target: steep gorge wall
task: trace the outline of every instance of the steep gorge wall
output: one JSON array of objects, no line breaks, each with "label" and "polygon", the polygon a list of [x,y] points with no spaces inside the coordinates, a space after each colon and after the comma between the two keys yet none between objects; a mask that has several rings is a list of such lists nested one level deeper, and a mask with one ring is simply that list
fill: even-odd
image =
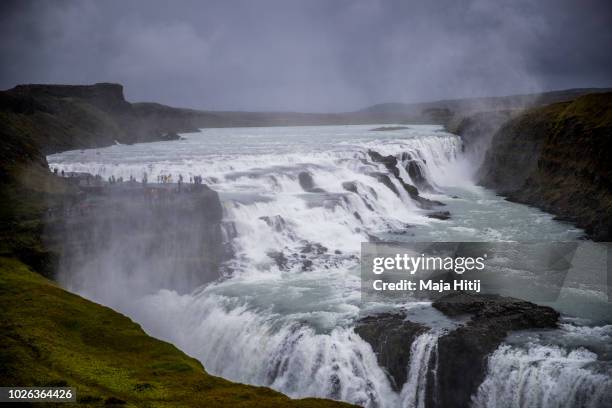
[{"label": "steep gorge wall", "polygon": [[612,162],[610,154],[612,150],[612,93],[585,95],[570,102],[557,103],[544,107],[530,110],[506,123],[494,136],[479,172],[480,183],[505,195],[511,200],[539,207],[581,227],[595,240],[612,241]]},{"label": "steep gorge wall", "polygon": [[203,185],[188,185],[178,191],[175,186],[144,186],[139,183],[130,182],[123,185],[109,185],[102,187],[92,187],[73,201],[64,203],[62,208],[52,212],[46,218],[45,240],[48,247],[59,254],[58,277],[61,283],[73,290],[95,297],[102,294],[116,293],[118,298],[143,295],[165,289],[186,293],[203,284],[219,278],[221,274],[221,264],[230,258],[231,250],[225,242],[222,227],[222,207],[217,193]]}]

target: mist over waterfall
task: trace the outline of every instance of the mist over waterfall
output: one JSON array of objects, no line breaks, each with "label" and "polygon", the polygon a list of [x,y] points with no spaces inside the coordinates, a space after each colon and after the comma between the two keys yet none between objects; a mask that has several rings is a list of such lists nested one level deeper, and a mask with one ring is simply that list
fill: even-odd
[{"label": "mist over waterfall", "polygon": [[[372,312],[410,310],[413,304],[360,302],[359,244],[377,240],[400,241],[573,240],[583,233],[538,210],[506,201],[474,183],[474,165],[463,156],[461,139],[437,126],[411,126],[400,131],[372,131],[373,126],[344,126],[228,129],[208,129],[184,136],[184,140],[66,152],[49,157],[50,167],[70,172],[136,180],[126,188],[118,186],[88,204],[77,224],[58,226],[55,234],[64,234],[60,281],[68,288],[128,314],[154,336],[165,339],[201,361],[209,373],[244,383],[268,386],[294,397],[315,396],[343,400],[367,407],[419,407],[437,406],[429,391],[437,389],[437,340],[461,322],[439,326],[439,317],[422,323],[428,328],[405,347],[411,350],[404,384],[394,384],[370,344],[354,331],[360,318]],[[504,406],[500,400],[517,387],[522,392],[506,406],[562,406],[565,400],[595,407],[610,399],[609,375],[610,361],[570,341],[552,346],[541,339],[540,343],[503,344],[489,357],[488,374],[472,399],[475,407]],[[419,303],[421,316],[434,315],[428,301]],[[450,220],[430,218],[432,211],[449,211]],[[609,332],[593,336],[593,344],[609,342]],[[584,324],[573,322],[560,331],[585,330]],[[555,388],[564,399],[552,399],[551,384],[572,384]],[[149,182],[149,193],[139,193],[144,174]],[[158,185],[155,181],[170,174],[175,182]],[[179,192],[176,182],[180,174],[185,181]],[[189,182],[201,176],[205,187]]]}]

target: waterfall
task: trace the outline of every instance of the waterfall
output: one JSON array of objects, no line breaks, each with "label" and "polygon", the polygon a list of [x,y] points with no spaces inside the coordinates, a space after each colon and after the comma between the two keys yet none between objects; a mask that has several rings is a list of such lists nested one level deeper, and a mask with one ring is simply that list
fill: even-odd
[{"label": "waterfall", "polygon": [[[157,211],[139,213],[138,224],[144,231],[135,238],[125,219],[135,220],[128,213],[118,222],[107,223],[113,214],[102,210],[106,217],[79,227],[104,227],[105,235],[111,237],[112,245],[88,245],[79,260],[77,275],[71,275],[73,267],[60,271],[62,283],[97,301],[117,308],[139,322],[151,335],[167,340],[201,361],[211,374],[249,384],[268,386],[294,397],[321,397],[342,400],[370,408],[426,407],[428,390],[435,388],[437,360],[437,342],[442,333],[433,329],[420,335],[410,346],[411,360],[407,367],[407,381],[397,393],[372,348],[352,330],[366,305],[360,304],[359,243],[392,233],[403,233],[417,226],[428,227],[439,222],[426,217],[427,211],[406,191],[405,184],[417,186],[421,194],[439,194],[447,186],[471,186],[470,170],[461,157],[461,139],[434,126],[414,126],[403,137],[375,136],[364,126],[249,129],[210,129],[181,141],[68,152],[48,157],[50,165],[61,170],[127,178],[147,173],[149,181],[163,174],[190,176],[200,175],[218,196],[220,219],[208,227],[215,234],[198,235],[192,219],[176,214],[170,223],[159,223]],[[501,349],[490,359],[491,369],[508,374],[530,372],[529,368],[507,362],[520,360],[523,352],[512,349]],[[193,263],[211,268],[200,250],[203,244],[223,265],[223,273],[208,271],[206,279],[188,274],[191,268],[177,263],[186,252]],[[485,407],[504,393],[504,382],[490,374],[475,398],[475,403]],[[182,238],[160,248],[153,230],[163,236],[172,228]],[[370,157],[369,150],[397,159],[397,169],[390,169]],[[517,375],[516,385],[533,387],[535,379]],[[575,386],[584,394],[590,383],[586,380]],[[225,247],[231,247],[231,260],[225,261]],[[198,208],[190,208],[196,220],[202,215]],[[194,281],[203,286],[184,289]],[[386,308],[395,309],[401,305],[387,304]],[[573,362],[574,355],[562,357]],[[149,259],[137,265],[137,259]],[[144,284],[146,291],[135,287]]]},{"label": "waterfall", "polygon": [[[403,385],[400,396],[401,404],[400,406],[404,408],[425,408],[426,398],[427,383],[430,372],[433,376],[434,382],[436,377],[437,345],[438,339],[441,333],[435,330],[432,330],[421,335],[414,340],[411,346],[411,359],[408,371],[407,382]],[[431,367],[432,359],[434,360],[434,368]]]},{"label": "waterfall", "polygon": [[[350,329],[338,327],[326,332],[318,332],[310,325],[299,322],[296,316],[282,317],[271,311],[256,310],[237,300],[215,295],[205,291],[194,296],[178,296],[175,292],[163,291],[157,294],[140,300],[141,309],[133,316],[146,327],[151,334],[168,339],[189,354],[195,356],[203,362],[208,372],[236,381],[272,387],[294,398],[313,396],[347,401],[366,407],[397,407],[397,397],[370,346]],[[163,321],[173,321],[174,330],[170,333]]]},{"label": "waterfall", "polygon": [[517,346],[503,345],[490,356],[488,367],[489,374],[472,400],[475,408],[487,407],[506,408],[531,407],[552,408],[565,407],[569,408],[576,407],[592,408],[612,406],[612,378],[610,372],[596,372],[597,354],[582,348],[567,350],[557,346],[546,346],[530,344],[526,346]]},{"label": "waterfall", "polygon": [[487,375],[472,399],[474,408],[493,407],[509,408],[528,407],[549,408],[572,407],[595,408],[612,406],[612,368],[608,361],[612,348],[612,325],[596,326],[588,326],[576,324],[569,319],[565,319],[555,331],[518,334],[509,337],[509,342],[500,346],[488,359]]}]

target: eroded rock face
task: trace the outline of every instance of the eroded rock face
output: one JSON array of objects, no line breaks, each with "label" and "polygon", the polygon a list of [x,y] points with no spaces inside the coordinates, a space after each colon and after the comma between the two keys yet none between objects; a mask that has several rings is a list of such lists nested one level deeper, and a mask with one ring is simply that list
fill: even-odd
[{"label": "eroded rock face", "polygon": [[529,110],[505,124],[494,136],[479,173],[481,184],[507,196],[510,200],[536,206],[557,216],[561,219],[572,222],[585,229],[593,240],[612,241],[612,161],[609,154],[612,149],[612,93],[586,95],[569,102],[559,103],[536,109]]},{"label": "eroded rock face", "polygon": [[409,161],[405,168],[407,172],[410,177],[414,182],[418,188],[425,190],[432,191],[436,191],[427,180],[418,162],[414,159]]},{"label": "eroded rock face", "polygon": [[486,375],[487,358],[501,343],[510,331],[537,328],[556,328],[559,313],[553,309],[517,299],[492,295],[484,295],[459,293],[445,296],[435,301],[432,306],[449,316],[454,317],[464,315],[471,315],[471,319],[464,325],[438,339],[438,356],[437,389],[434,397],[432,392],[428,393],[428,406],[443,407],[462,407],[469,406],[470,398]]},{"label": "eroded rock face", "polygon": [[427,180],[425,173],[421,166],[421,162],[425,164],[425,160],[420,160],[408,152],[403,152],[401,156],[401,162],[407,162],[405,169],[408,174],[413,182],[414,182],[418,189],[428,191],[436,191],[433,187]]},{"label": "eroded rock face", "polygon": [[368,316],[360,320],[355,328],[355,332],[363,339],[370,344],[376,354],[379,365],[386,369],[392,384],[396,391],[401,389],[402,385],[406,382],[407,374],[407,370],[410,360],[410,346],[416,337],[429,329],[420,324],[405,320],[405,315],[399,314],[386,313],[373,316]]},{"label": "eroded rock face", "polygon": [[134,283],[134,287],[149,290],[169,289],[184,293],[220,277],[222,263],[231,257],[231,250],[221,228],[222,207],[217,193],[203,185],[187,185],[179,192],[176,185],[152,185],[146,186],[130,183],[86,188],[77,200],[64,204],[64,208],[49,215],[47,223],[47,241],[50,247],[55,248],[60,255],[59,266],[59,279],[74,284],[75,289],[94,290],[105,284],[105,279],[115,279],[118,285]]},{"label": "eroded rock face", "polygon": [[[379,153],[372,150],[368,150],[368,154],[372,161],[383,164],[385,167],[400,184],[413,200],[415,200],[421,208],[428,209],[438,206],[445,205],[438,201],[426,199],[420,196],[417,187],[414,186],[407,183],[401,178],[399,169],[397,168],[398,161],[396,157],[391,155],[387,156],[383,156]],[[371,175],[386,186],[397,195],[400,195],[396,187],[391,180],[389,175],[381,173],[372,173]]]},{"label": "eroded rock face", "polygon": [[375,178],[381,183],[391,190],[395,195],[400,196],[400,194],[397,188],[393,183],[390,178],[389,175],[383,173],[377,172],[369,174]]},{"label": "eroded rock face", "polygon": [[[517,299],[492,295],[456,293],[444,296],[433,302],[432,306],[450,318],[457,318],[457,327],[445,332],[438,338],[437,351],[432,354],[427,374],[426,407],[469,407],[471,397],[485,377],[487,358],[502,342],[511,331],[538,328],[552,328],[556,327],[559,314],[553,309]],[[399,390],[406,381],[410,359],[411,346],[417,337],[431,329],[421,324],[407,320],[403,313],[385,313],[362,318],[356,325],[355,332],[371,345],[377,356],[379,364],[387,370],[395,389]]]},{"label": "eroded rock face", "polygon": [[19,85],[12,89],[14,92],[28,94],[35,96],[44,96],[60,98],[79,98],[87,101],[105,110],[119,111],[129,109],[130,105],[124,98],[122,85],[114,83],[97,83],[93,85],[57,85],[43,84]]}]

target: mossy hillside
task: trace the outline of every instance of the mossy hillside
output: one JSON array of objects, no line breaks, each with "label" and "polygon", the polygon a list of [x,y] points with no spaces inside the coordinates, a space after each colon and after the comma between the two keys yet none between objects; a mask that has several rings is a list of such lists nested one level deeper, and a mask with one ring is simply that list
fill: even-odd
[{"label": "mossy hillside", "polygon": [[93,102],[72,97],[61,98],[48,95],[34,95],[18,89],[0,93],[0,221],[0,254],[7,256],[16,256],[42,274],[51,277],[54,270],[54,254],[43,244],[44,222],[47,212],[73,199],[78,193],[77,189],[66,180],[50,173],[45,154],[73,148],[97,146],[114,143],[111,135],[121,135],[125,133],[120,127],[117,117],[111,112],[104,111]]},{"label": "mossy hillside", "polygon": [[207,374],[199,362],[189,357],[170,344],[150,337],[136,324],[123,315],[63,290],[15,259],[0,258],[0,304],[2,328],[0,332],[0,371],[1,385],[36,386],[75,386],[80,403],[87,405],[102,405],[106,402],[123,401],[126,406],[151,407],[190,406],[209,407],[338,407],[351,405],[333,401],[314,399],[294,400],[269,389],[238,384]]},{"label": "mossy hillside", "polygon": [[51,277],[53,272],[53,255],[43,243],[44,225],[45,217],[50,208],[57,208],[78,194],[75,187],[65,180],[50,173],[47,167],[45,158],[40,153],[36,143],[25,135],[23,128],[21,133],[6,134],[8,123],[0,127],[0,135],[3,141],[0,163],[0,255],[17,257],[46,276]]}]

